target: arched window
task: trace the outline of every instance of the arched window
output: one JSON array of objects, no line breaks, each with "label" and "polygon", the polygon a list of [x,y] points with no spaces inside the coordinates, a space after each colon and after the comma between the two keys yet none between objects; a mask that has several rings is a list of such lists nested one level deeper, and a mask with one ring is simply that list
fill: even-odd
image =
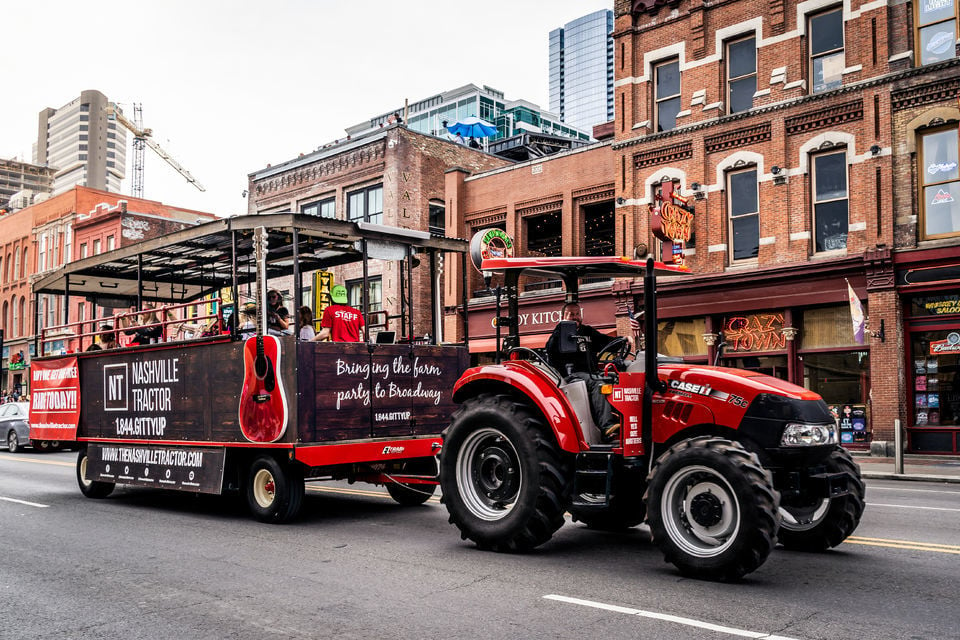
[{"label": "arched window", "polygon": [[20,303],[20,320],[19,335],[23,336],[27,335],[28,331],[27,329],[28,325],[27,316],[27,305],[25,296],[21,296]]},{"label": "arched window", "polygon": [[16,297],[14,297],[11,304],[12,310],[12,320],[9,326],[9,331],[10,337],[16,337],[20,335],[19,331],[20,325],[20,317],[19,306]]},{"label": "arched window", "polygon": [[15,281],[21,278],[21,264],[19,248],[14,246],[14,266],[13,277],[14,281]]},{"label": "arched window", "polygon": [[23,248],[21,265],[22,265],[23,276],[25,277],[29,275],[28,264],[28,248]]}]

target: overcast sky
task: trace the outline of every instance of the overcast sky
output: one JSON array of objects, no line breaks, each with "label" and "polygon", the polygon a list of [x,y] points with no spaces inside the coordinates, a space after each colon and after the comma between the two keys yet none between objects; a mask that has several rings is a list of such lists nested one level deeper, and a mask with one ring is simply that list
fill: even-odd
[{"label": "overcast sky", "polygon": [[[401,2],[326,0],[215,1],[211,0],[131,0],[100,4],[63,0],[40,2],[5,2],[2,12],[3,42],[0,51],[0,76],[5,84],[0,107],[0,157],[30,161],[41,108],[59,108],[87,89],[100,90],[132,119],[134,102],[142,103],[143,125],[154,130],[154,139],[207,188],[202,194],[148,148],[145,155],[144,197],[223,216],[246,211],[247,174],[290,159],[346,135],[343,129],[394,108],[468,83],[488,85],[504,92],[507,100],[524,99],[548,109],[548,32],[584,14],[612,6],[612,0],[519,0],[479,3],[420,0]],[[129,194],[133,152],[128,148],[128,168],[122,191]]]}]

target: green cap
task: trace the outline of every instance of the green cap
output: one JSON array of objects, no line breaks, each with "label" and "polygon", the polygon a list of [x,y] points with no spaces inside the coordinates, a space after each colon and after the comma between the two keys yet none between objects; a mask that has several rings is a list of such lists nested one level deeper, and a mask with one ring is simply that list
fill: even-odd
[{"label": "green cap", "polygon": [[338,304],[347,304],[347,292],[346,288],[342,285],[335,285],[331,290],[330,296],[333,303]]}]

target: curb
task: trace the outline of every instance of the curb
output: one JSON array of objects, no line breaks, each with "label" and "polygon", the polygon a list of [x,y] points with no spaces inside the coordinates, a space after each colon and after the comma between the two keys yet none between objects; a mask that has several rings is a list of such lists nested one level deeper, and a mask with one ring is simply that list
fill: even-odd
[{"label": "curb", "polygon": [[897,474],[890,472],[861,472],[862,478],[869,479],[897,480],[902,481],[943,482],[942,483],[960,484],[960,477],[929,474]]}]

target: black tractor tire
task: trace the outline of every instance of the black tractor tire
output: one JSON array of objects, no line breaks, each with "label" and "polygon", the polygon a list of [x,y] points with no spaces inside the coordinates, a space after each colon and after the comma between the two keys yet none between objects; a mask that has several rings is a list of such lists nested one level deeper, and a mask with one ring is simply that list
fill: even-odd
[{"label": "black tractor tire", "polygon": [[[392,499],[400,505],[410,507],[422,505],[433,496],[437,488],[437,484],[409,484],[399,481],[386,484],[386,488]],[[403,463],[401,474],[416,475],[436,477],[437,471],[436,461],[432,458],[413,460]]]},{"label": "black tractor tire", "polygon": [[780,510],[782,518],[778,541],[787,549],[802,551],[822,551],[836,546],[843,542],[858,526],[865,507],[865,486],[862,480],[860,469],[846,450],[839,448],[831,452],[825,463],[827,473],[847,472],[850,478],[848,482],[850,493],[841,497],[819,499],[803,504],[793,504],[781,501]]},{"label": "black tractor tire", "polygon": [[9,453],[16,453],[20,451],[21,447],[18,436],[15,430],[11,429],[7,435],[7,444]]},{"label": "black tractor tire", "polygon": [[98,481],[87,480],[87,466],[88,460],[86,447],[83,447],[79,450],[76,467],[76,473],[78,484],[82,494],[87,498],[96,499],[102,499],[107,497],[112,493],[115,488],[115,483]]},{"label": "black tractor tire", "polygon": [[[609,507],[601,510],[593,508],[580,508],[572,506],[569,508],[573,521],[581,522],[591,529],[614,532],[623,531],[636,526],[643,522],[646,515],[646,510],[642,495],[643,483],[637,482],[635,486],[618,489],[611,499]],[[585,501],[590,501],[591,495],[581,495],[580,500]]]},{"label": "black tractor tire", "polygon": [[442,501],[448,509],[450,522],[460,529],[462,538],[474,541],[480,548],[503,552],[517,552],[529,550],[547,541],[564,523],[564,514],[572,478],[571,458],[561,451],[541,414],[526,402],[511,396],[484,393],[465,401],[453,415],[451,424],[446,433],[440,461]]},{"label": "black tractor tire", "polygon": [[648,520],[654,543],[661,549],[667,561],[673,563],[684,575],[701,579],[731,581],[736,580],[760,567],[774,548],[779,522],[779,495],[774,488],[771,474],[763,468],[756,454],[749,452],[738,443],[726,439],[704,436],[679,442],[658,458],[648,478],[648,489],[645,495]]},{"label": "black tractor tire", "polygon": [[270,456],[260,456],[254,460],[249,469],[245,490],[248,506],[253,516],[261,522],[279,524],[291,521],[298,515],[305,493],[305,485],[302,473],[296,465],[282,463]]}]

